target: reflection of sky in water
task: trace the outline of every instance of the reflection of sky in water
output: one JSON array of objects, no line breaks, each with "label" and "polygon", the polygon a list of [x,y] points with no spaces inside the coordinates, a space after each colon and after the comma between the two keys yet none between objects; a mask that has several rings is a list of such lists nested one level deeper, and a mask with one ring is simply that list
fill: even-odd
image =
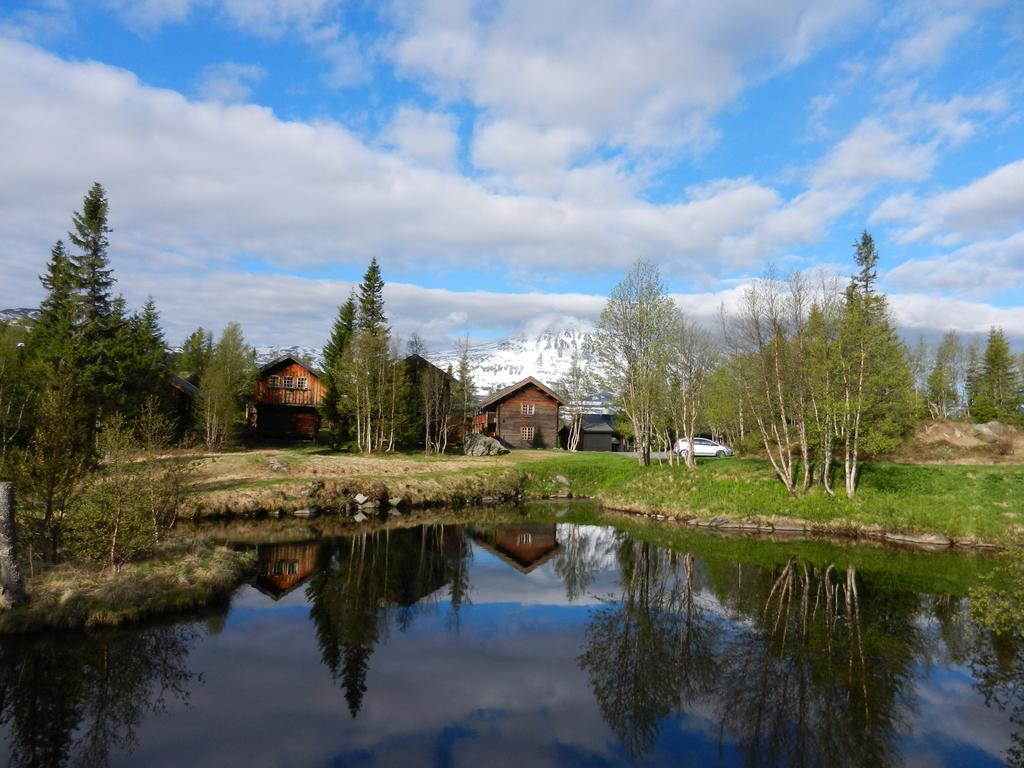
[{"label": "reflection of sky in water", "polygon": [[[366,680],[367,690],[356,719],[351,717],[342,691],[322,662],[304,585],[275,602],[250,586],[240,589],[219,634],[204,634],[188,656],[188,666],[203,679],[191,686],[190,707],[171,699],[164,714],[146,717],[137,729],[138,745],[130,755],[114,754],[116,765],[305,766],[309,765],[484,766],[606,765],[630,763],[629,756],[604,720],[586,671],[579,664],[587,625],[600,598],[621,593],[619,574],[610,548],[598,557],[599,569],[581,599],[570,603],[553,560],[525,575],[475,543],[469,574],[470,596],[455,622],[444,587],[425,600],[410,627],[401,632],[393,621],[374,647]],[[1005,714],[985,707],[967,669],[939,664],[915,666],[914,710],[904,715],[911,734],[896,736],[901,759],[909,765],[999,765],[1009,737]],[[652,749],[639,761],[644,764],[686,765],[741,764],[745,758],[720,730],[713,704],[703,699],[682,705],[686,712],[665,718]],[[609,545],[607,530],[587,528],[596,552]],[[700,603],[718,605],[718,600],[702,592]]]}]

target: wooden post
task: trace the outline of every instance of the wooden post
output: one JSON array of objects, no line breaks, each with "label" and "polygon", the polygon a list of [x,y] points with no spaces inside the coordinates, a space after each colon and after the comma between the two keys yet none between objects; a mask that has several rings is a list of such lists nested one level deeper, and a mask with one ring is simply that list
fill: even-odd
[{"label": "wooden post", "polygon": [[22,576],[16,558],[16,534],[14,514],[15,504],[14,482],[0,482],[0,610],[23,604],[27,600]]}]

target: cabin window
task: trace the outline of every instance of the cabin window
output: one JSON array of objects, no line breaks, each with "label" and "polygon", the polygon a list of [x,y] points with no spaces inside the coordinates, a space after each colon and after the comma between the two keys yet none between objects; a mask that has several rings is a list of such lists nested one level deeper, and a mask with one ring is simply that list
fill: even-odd
[{"label": "cabin window", "polygon": [[305,377],[298,377],[296,384],[296,388],[300,390],[308,390],[308,379]]},{"label": "cabin window", "polygon": [[280,388],[280,376],[276,375],[271,375],[269,378],[269,388]]},{"label": "cabin window", "polygon": [[278,576],[283,575],[284,567],[284,561],[276,561],[273,565],[273,575]]},{"label": "cabin window", "polygon": [[287,571],[288,575],[297,575],[298,571],[298,566],[297,561],[290,561],[287,567]]},{"label": "cabin window", "polygon": [[294,378],[291,376],[284,376],[284,389],[292,389],[294,386]]},{"label": "cabin window", "polygon": [[528,532],[522,532],[517,535],[517,544],[522,545],[532,545],[532,534]]},{"label": "cabin window", "polygon": [[534,427],[530,426],[521,427],[521,436],[522,440],[528,442],[533,441],[534,437],[535,431]]},{"label": "cabin window", "polygon": [[531,403],[522,403],[521,406],[521,415],[535,415],[535,404]]}]

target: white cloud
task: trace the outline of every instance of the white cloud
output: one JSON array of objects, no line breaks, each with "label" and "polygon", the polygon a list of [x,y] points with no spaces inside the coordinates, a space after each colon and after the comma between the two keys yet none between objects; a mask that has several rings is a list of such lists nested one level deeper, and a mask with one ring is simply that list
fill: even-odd
[{"label": "white cloud", "polygon": [[973,22],[971,16],[965,13],[953,13],[949,15],[927,18],[915,32],[896,41],[879,67],[879,73],[884,76],[890,76],[896,74],[908,74],[937,67],[945,60],[948,51],[955,40],[967,32]]},{"label": "white cloud", "polygon": [[782,0],[768,4],[755,0],[737,0],[699,4],[676,2],[547,3],[540,0],[522,0],[495,5],[484,12],[468,3],[420,3],[396,12],[400,33],[390,53],[401,70],[447,98],[466,95],[493,120],[575,132],[635,151],[704,147],[717,136],[709,118],[743,91],[746,85],[782,68],[794,66],[835,38],[841,29],[860,16],[865,4],[857,0],[820,4],[798,0]]},{"label": "white cloud", "polygon": [[61,36],[73,30],[76,22],[74,12],[68,0],[40,0],[32,6],[20,8],[9,13],[0,13],[0,36],[33,41],[47,40]]},{"label": "white cloud", "polygon": [[424,111],[410,107],[401,107],[397,111],[390,124],[384,128],[379,137],[381,141],[397,148],[402,157],[442,167],[450,166],[455,162],[459,141],[456,131],[457,125],[455,118],[447,114]]},{"label": "white cloud", "polygon": [[961,242],[971,238],[999,235],[1020,227],[1024,201],[1024,160],[1019,160],[1000,167],[984,176],[956,189],[926,197],[921,197],[907,193],[891,197],[884,201],[872,215],[871,220],[879,222],[896,222],[906,226],[899,234],[899,242],[911,242],[930,238],[945,244]]},{"label": "white cloud", "polygon": [[937,146],[934,142],[915,144],[907,133],[896,131],[887,127],[878,118],[865,118],[852,133],[836,145],[814,173],[812,182],[816,187],[840,183],[874,183],[882,181],[917,181],[927,178],[936,161]]},{"label": "white cloud", "polygon": [[913,259],[902,263],[886,275],[887,281],[921,290],[939,291],[948,295],[972,297],[986,297],[1014,291],[1024,283],[1024,230],[1004,239],[976,242],[947,254],[931,258]]},{"label": "white cloud", "polygon": [[[373,254],[398,267],[414,264],[515,264],[518,268],[589,273],[621,270],[639,255],[656,259],[685,275],[713,274],[751,266],[785,248],[793,227],[770,226],[773,216],[793,216],[778,192],[751,179],[723,180],[693,190],[680,202],[657,205],[635,197],[612,163],[572,169],[560,197],[492,191],[482,182],[374,148],[335,122],[285,122],[263,107],[189,101],[176,92],[143,87],[131,73],[94,63],[68,63],[24,44],[0,40],[0,88],[17,107],[0,124],[0,159],[8,184],[0,196],[0,242],[22,269],[37,274],[50,243],[66,229],[69,215],[93,180],[100,179],[109,188],[118,258],[144,260],[175,254],[200,268],[239,256],[268,261],[284,271],[338,263],[363,263]],[[447,140],[438,134],[422,152],[447,152]],[[797,197],[802,219],[813,218],[816,208]],[[801,233],[815,224],[803,222]]]},{"label": "white cloud", "polygon": [[247,100],[251,95],[253,86],[262,81],[266,74],[265,70],[257,65],[245,65],[232,62],[225,62],[205,67],[198,78],[196,88],[197,92],[203,99],[226,102],[238,102]]}]

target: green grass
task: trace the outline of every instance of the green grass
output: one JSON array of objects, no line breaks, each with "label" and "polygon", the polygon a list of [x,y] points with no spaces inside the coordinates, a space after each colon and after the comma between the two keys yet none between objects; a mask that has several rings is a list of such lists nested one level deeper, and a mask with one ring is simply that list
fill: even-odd
[{"label": "green grass", "polygon": [[919,465],[884,463],[864,463],[856,498],[848,501],[841,489],[834,498],[815,488],[803,496],[790,496],[765,461],[745,459],[703,461],[696,470],[665,465],[643,468],[630,458],[611,454],[560,455],[522,468],[529,476],[524,488],[530,494],[553,494],[559,486],[551,479],[560,473],[572,481],[572,492],[592,496],[612,507],[628,511],[663,514],[681,518],[746,520],[797,519],[834,530],[874,528],[922,533],[940,533],[959,540],[980,539],[994,541],[1018,538],[1024,529],[1024,467],[998,467]]},{"label": "green grass", "polygon": [[203,542],[181,542],[165,549],[152,559],[124,566],[117,572],[88,570],[65,564],[30,578],[26,585],[31,600],[25,605],[0,613],[0,633],[38,631],[44,629],[73,629],[102,626],[115,626],[157,616],[195,609],[228,597],[255,564],[254,554],[235,551]]}]

